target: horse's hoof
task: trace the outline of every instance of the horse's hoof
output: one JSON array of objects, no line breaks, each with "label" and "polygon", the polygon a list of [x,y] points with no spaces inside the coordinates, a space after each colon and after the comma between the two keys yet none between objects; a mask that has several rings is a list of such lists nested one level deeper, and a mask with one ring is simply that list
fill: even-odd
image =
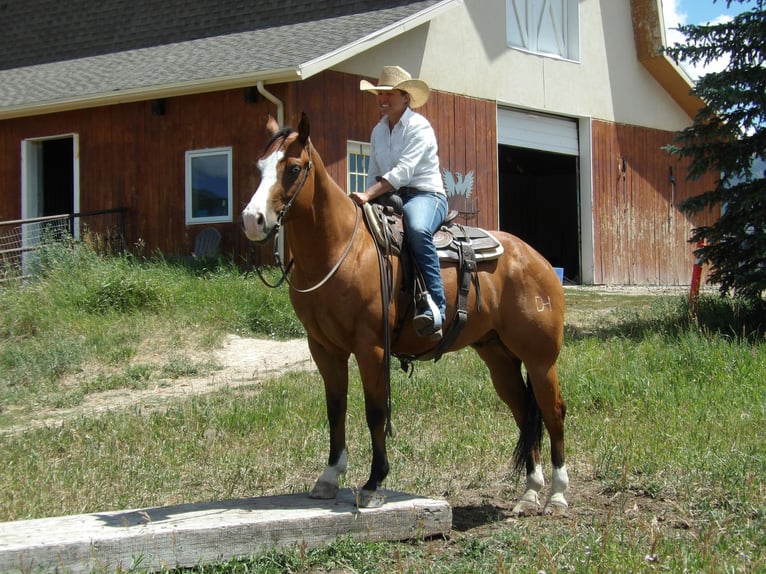
[{"label": "horse's hoof", "polygon": [[543,512],[546,516],[559,517],[564,517],[568,516],[568,504],[562,495],[553,495],[547,502]]},{"label": "horse's hoof", "polygon": [[512,514],[517,517],[524,516],[535,516],[540,514],[542,510],[541,505],[537,502],[530,501],[526,500],[520,500],[514,508],[513,507]]},{"label": "horse's hoof", "polygon": [[542,510],[542,507],[540,503],[539,497],[536,491],[529,489],[522,497],[512,511],[513,515],[518,516],[532,516],[540,514]]},{"label": "horse's hoof", "polygon": [[549,502],[545,507],[543,513],[544,515],[554,517],[559,517],[563,518],[568,516],[568,506],[553,502]]},{"label": "horse's hoof", "polygon": [[372,491],[362,489],[357,496],[357,506],[360,508],[379,508],[385,503],[385,495],[378,490]]},{"label": "horse's hoof", "polygon": [[323,481],[318,481],[309,493],[309,497],[315,499],[322,499],[326,500],[335,498],[339,489],[338,485]]}]

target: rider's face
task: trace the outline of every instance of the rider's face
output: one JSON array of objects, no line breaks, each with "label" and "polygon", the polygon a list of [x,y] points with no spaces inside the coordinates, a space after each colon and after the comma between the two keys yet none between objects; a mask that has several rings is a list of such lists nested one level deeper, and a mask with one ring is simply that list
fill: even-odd
[{"label": "rider's face", "polygon": [[387,90],[378,92],[377,99],[380,112],[384,115],[388,115],[391,124],[396,123],[404,112],[408,105],[409,101],[409,95],[405,92],[398,90]]}]

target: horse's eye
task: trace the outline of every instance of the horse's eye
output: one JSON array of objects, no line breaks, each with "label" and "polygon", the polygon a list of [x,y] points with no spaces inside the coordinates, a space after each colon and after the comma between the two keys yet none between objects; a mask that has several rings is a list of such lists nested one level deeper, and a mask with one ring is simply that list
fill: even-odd
[{"label": "horse's eye", "polygon": [[301,167],[298,165],[291,165],[288,169],[287,171],[289,176],[293,177],[297,177],[301,171]]}]

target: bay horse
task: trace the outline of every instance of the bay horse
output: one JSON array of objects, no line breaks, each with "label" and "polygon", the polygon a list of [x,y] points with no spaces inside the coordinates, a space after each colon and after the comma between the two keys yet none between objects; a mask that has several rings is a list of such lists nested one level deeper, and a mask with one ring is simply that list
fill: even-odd
[{"label": "bay horse", "polygon": [[[373,237],[360,222],[360,209],[330,176],[310,140],[310,119],[303,113],[297,130],[281,129],[271,117],[266,127],[270,140],[256,164],[262,179],[240,218],[246,238],[258,243],[267,243],[281,226],[293,259],[289,279],[291,304],[307,333],[309,349],[323,379],[330,436],[328,463],[308,496],[320,499],[334,499],[339,489],[338,478],[347,470],[346,425],[349,357],[355,355],[363,387],[366,419],[372,442],[371,472],[358,497],[359,507],[377,507],[385,501],[380,488],[389,471],[386,443],[388,384],[381,295],[381,269]],[[562,284],[550,264],[530,246],[509,233],[493,232],[505,250],[498,260],[478,263],[480,306],[474,289],[468,299],[468,319],[449,351],[472,346],[487,365],[496,393],[510,408],[521,433],[513,456],[518,470],[526,470],[526,490],[514,510],[515,514],[563,513],[567,506],[564,492],[569,484],[564,452],[564,423],[566,408],[559,387],[556,362],[562,346],[565,302]],[[418,336],[408,320],[391,343],[393,355],[417,356],[428,352],[434,343]],[[539,454],[543,422],[550,436],[552,469],[550,492],[544,508],[539,499],[545,483]],[[454,315],[457,274],[455,265],[441,264],[448,304],[447,317]],[[403,313],[411,313],[411,296],[394,296],[385,318],[391,327]],[[393,263],[394,294],[401,288],[402,267],[397,258]],[[522,363],[527,371],[526,383],[522,371]]]}]

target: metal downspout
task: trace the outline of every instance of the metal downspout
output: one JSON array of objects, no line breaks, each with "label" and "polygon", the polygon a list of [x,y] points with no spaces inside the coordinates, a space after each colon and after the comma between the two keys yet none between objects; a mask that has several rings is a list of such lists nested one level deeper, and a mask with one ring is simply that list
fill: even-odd
[{"label": "metal downspout", "polygon": [[283,127],[284,123],[284,103],[271,93],[265,89],[263,80],[259,80],[256,85],[258,92],[277,107],[277,120],[280,127]]}]

